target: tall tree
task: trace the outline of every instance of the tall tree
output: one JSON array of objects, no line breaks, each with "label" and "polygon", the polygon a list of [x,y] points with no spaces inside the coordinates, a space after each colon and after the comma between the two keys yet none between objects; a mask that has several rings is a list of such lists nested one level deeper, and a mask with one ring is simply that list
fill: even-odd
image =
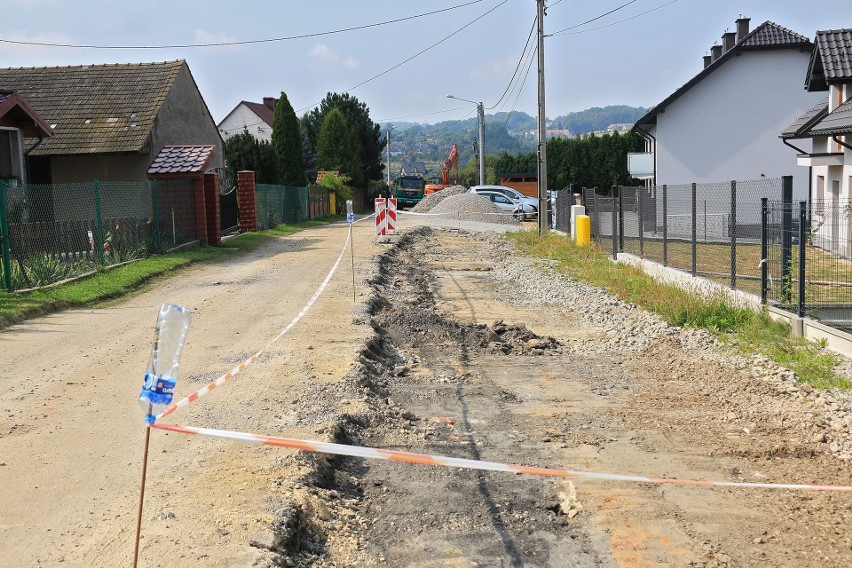
[{"label": "tall tree", "polygon": [[324,121],[326,116],[332,109],[337,108],[345,117],[355,137],[358,160],[360,164],[360,171],[351,173],[351,184],[356,187],[365,187],[368,180],[377,180],[383,177],[384,166],[382,154],[386,144],[386,140],[381,131],[381,126],[370,119],[369,110],[365,103],[359,102],[357,98],[346,93],[328,93],[322,102],[301,120],[310,144],[313,148],[318,148],[317,140],[320,128]]},{"label": "tall tree", "polygon": [[276,155],[270,142],[257,140],[249,131],[245,128],[242,133],[229,137],[225,144],[225,152],[227,168],[232,173],[243,170],[250,170],[255,172],[255,178],[258,183],[273,184],[279,181]]},{"label": "tall tree", "polygon": [[363,168],[361,167],[355,134],[343,113],[338,108],[332,108],[326,115],[317,134],[316,148],[318,160],[318,168],[324,170],[336,170],[353,180],[358,179],[363,180]]},{"label": "tall tree", "polygon": [[277,158],[279,178],[279,182],[284,185],[303,187],[307,185],[307,179],[303,155],[303,144],[299,121],[285,93],[281,92],[280,98],[275,106],[273,123],[272,144]]}]

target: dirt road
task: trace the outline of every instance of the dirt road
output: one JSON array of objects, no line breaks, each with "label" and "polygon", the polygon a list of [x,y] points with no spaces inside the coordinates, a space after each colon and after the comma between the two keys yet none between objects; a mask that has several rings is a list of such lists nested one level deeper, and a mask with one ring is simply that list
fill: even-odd
[{"label": "dirt road", "polygon": [[[522,464],[665,477],[787,483],[852,484],[852,469],[827,451],[835,432],[826,433],[811,405],[758,376],[753,364],[724,355],[703,335],[669,328],[649,315],[577,283],[564,281],[515,254],[501,237],[406,227],[394,246],[373,244],[370,227],[356,225],[357,304],[353,306],[351,274],[343,267],[306,317],[238,380],[168,418],[175,423]],[[842,566],[852,561],[852,495],[840,493],[665,486],[544,478],[328,457],[153,431],[140,566]],[[135,403],[158,305],[167,300],[191,307],[194,319],[177,389],[186,395],[254,353],[299,313],[340,253],[346,229],[339,225],[298,233],[225,267],[198,269],[111,307],[53,315],[0,332],[4,390],[0,399],[0,537],[4,543],[0,565],[128,566],[132,553],[143,436],[142,413]]]}]

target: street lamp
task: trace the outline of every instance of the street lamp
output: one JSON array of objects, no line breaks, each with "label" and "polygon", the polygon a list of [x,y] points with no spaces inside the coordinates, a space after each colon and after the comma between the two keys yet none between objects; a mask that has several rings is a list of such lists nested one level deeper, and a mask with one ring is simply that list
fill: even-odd
[{"label": "street lamp", "polygon": [[479,128],[478,145],[479,171],[479,181],[480,185],[485,185],[484,134],[484,107],[482,102],[477,102],[447,94],[447,98],[468,102],[477,105],[478,123]]},{"label": "street lamp", "polygon": [[390,150],[390,131],[396,127],[391,124],[387,129],[386,139],[387,141],[387,182],[389,189],[391,182],[391,173]]}]

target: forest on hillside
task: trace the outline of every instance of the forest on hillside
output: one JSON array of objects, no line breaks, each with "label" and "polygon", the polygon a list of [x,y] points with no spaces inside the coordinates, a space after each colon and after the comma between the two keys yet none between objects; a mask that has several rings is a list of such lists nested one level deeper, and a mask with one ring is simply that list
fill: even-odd
[{"label": "forest on hillside", "polygon": [[[445,121],[434,124],[404,123],[394,123],[391,133],[391,151],[404,150],[406,154],[405,159],[423,161],[429,164],[442,164],[447,157],[449,147],[458,143],[460,163],[465,164],[476,155],[475,142],[478,138],[478,123],[475,116],[463,120]],[[498,155],[503,153],[518,154],[536,151],[536,118],[522,112],[502,113],[485,116],[485,154]],[[548,121],[548,129],[569,130],[573,136],[594,132],[605,131],[610,124],[636,122],[648,109],[620,105],[616,106],[596,107],[558,117]],[[383,135],[391,125],[386,124],[381,126]]]}]

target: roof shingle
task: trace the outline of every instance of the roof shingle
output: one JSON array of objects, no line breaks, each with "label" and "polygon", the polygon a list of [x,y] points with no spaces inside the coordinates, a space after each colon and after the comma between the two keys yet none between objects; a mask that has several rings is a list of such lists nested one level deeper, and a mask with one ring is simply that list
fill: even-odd
[{"label": "roof shingle", "polygon": [[10,68],[0,69],[0,89],[16,89],[54,130],[55,135],[33,150],[34,155],[113,153],[138,151],[146,141],[155,119],[180,70],[186,63],[182,60],[158,63],[94,65],[64,67]]},{"label": "roof shingle", "polygon": [[180,146],[164,146],[150,165],[147,172],[149,175],[162,174],[202,173],[207,169],[215,154],[215,149],[213,145],[182,145]]}]

